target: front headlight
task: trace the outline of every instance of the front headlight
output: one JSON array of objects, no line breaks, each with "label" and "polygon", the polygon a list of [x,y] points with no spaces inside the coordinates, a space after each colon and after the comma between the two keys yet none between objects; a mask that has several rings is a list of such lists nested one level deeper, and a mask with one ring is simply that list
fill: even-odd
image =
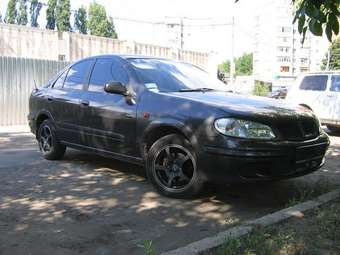
[{"label": "front headlight", "polygon": [[275,136],[272,130],[269,126],[259,123],[251,121],[237,119],[231,118],[222,118],[215,121],[214,125],[217,131],[225,135],[242,138],[257,139],[265,139],[267,140],[275,138]]}]

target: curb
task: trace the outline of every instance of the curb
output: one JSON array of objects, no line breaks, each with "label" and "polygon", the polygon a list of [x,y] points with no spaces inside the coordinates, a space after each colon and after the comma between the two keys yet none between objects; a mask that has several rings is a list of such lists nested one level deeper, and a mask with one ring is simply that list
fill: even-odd
[{"label": "curb", "polygon": [[337,199],[340,195],[340,188],[333,191],[326,193],[315,198],[315,199],[304,202],[291,207],[286,208],[271,214],[266,215],[260,218],[246,222],[237,227],[233,227],[225,231],[221,232],[214,236],[205,238],[201,240],[191,243],[183,247],[160,254],[162,255],[198,255],[211,250],[217,248],[223,244],[227,238],[236,238],[241,237],[253,231],[253,229],[259,226],[268,226],[285,220],[294,217],[299,217],[303,216],[303,212],[306,212],[319,206],[330,201]]}]

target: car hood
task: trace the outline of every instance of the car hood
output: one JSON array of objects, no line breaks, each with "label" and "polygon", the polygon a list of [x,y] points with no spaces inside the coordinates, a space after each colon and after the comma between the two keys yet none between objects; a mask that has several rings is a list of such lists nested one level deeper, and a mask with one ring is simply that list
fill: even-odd
[{"label": "car hood", "polygon": [[229,113],[237,114],[242,115],[258,115],[271,117],[288,116],[295,117],[300,114],[306,114],[310,115],[311,113],[307,110],[302,107],[295,105],[289,103],[283,100],[272,99],[263,97],[253,96],[249,96],[241,95],[233,93],[216,91],[209,91],[205,92],[176,92],[170,93],[174,96],[179,97],[199,102],[219,108]]}]

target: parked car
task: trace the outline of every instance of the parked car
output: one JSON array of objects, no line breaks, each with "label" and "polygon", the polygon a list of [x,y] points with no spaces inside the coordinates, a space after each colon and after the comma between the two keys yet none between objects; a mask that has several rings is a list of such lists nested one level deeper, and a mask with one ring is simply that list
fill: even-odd
[{"label": "parked car", "polygon": [[287,89],[286,87],[283,87],[279,88],[279,89],[275,91],[270,93],[269,97],[276,99],[285,99],[287,95]]},{"label": "parked car", "polygon": [[90,151],[117,159],[144,165],[149,180],[160,193],[174,197],[185,197],[197,194],[206,180],[221,181],[225,183],[264,180],[278,180],[305,175],[318,169],[324,164],[324,156],[329,144],[328,136],[321,130],[318,120],[312,112],[271,99],[242,96],[224,91],[225,85],[199,68],[183,62],[157,58],[119,55],[103,55],[84,59],[68,66],[42,87],[33,91],[30,98],[28,119],[32,132],[36,134],[41,152],[46,159],[53,160],[62,158],[67,147]]},{"label": "parked car", "polygon": [[301,105],[313,111],[323,124],[325,124],[330,131],[336,132],[340,132],[340,71],[336,71],[332,72],[323,72],[306,74],[300,77],[297,82],[289,91],[286,99],[293,103]]}]

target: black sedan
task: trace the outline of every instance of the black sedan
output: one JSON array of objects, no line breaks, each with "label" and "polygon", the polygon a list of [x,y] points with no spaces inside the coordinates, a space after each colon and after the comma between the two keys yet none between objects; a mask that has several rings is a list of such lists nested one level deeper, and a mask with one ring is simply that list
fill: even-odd
[{"label": "black sedan", "polygon": [[291,106],[275,100],[256,97],[247,97],[226,92],[225,85],[199,68],[186,63],[165,59],[137,56],[115,55],[104,55],[84,59],[68,66],[42,87],[33,91],[30,100],[30,110],[28,118],[31,129],[36,135],[43,156],[47,159],[54,160],[62,158],[67,147],[90,151],[117,159],[144,165],[150,182],[163,194],[174,197],[185,197],[195,195],[207,179],[226,183],[263,180],[277,180],[305,175],[318,169],[323,165],[329,139],[320,127],[319,121],[311,111],[302,107]]}]

